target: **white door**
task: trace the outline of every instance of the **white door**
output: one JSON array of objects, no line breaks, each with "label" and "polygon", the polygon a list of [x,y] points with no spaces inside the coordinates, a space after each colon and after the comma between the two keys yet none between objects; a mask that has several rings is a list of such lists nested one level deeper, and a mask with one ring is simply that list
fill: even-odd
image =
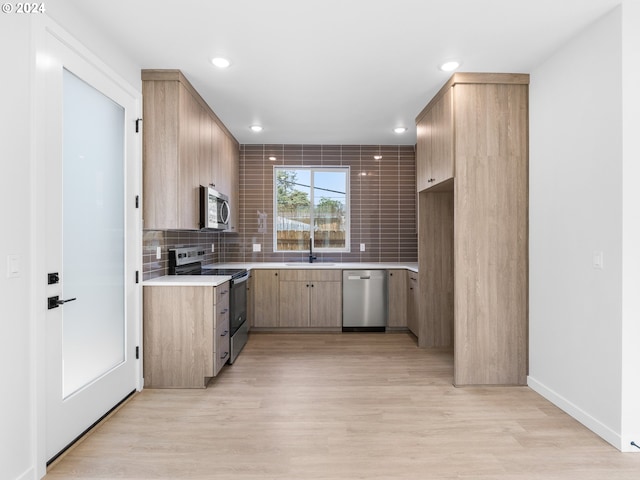
[{"label": "white door", "polygon": [[46,212],[46,239],[47,291],[46,343],[46,456],[50,461],[137,387],[138,362],[136,358],[139,288],[136,284],[137,250],[139,246],[139,223],[136,203],[138,152],[134,127],[138,107],[137,100],[110,76],[53,36],[47,38],[46,108],[46,204],[41,206]]}]

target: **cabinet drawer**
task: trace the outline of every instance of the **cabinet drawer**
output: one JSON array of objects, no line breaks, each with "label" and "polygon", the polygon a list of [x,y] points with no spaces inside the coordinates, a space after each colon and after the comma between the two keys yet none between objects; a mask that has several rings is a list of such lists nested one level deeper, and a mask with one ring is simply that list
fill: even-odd
[{"label": "cabinet drawer", "polygon": [[224,364],[229,360],[230,354],[230,340],[229,319],[228,314],[225,319],[214,329],[214,376],[218,374]]},{"label": "cabinet drawer", "polygon": [[280,271],[280,280],[283,281],[342,281],[341,270],[310,269],[284,269]]},{"label": "cabinet drawer", "polygon": [[229,282],[227,282],[215,288],[214,304],[217,305],[226,301],[228,307],[229,295]]},{"label": "cabinet drawer", "polygon": [[229,315],[229,300],[228,296],[214,306],[214,313],[215,311],[214,319],[214,323],[213,327],[216,328],[220,325],[226,320],[228,321]]}]

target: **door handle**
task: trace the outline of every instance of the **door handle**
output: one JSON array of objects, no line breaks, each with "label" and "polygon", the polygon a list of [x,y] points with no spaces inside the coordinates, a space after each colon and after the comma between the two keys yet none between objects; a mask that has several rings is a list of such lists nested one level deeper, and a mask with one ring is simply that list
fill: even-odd
[{"label": "door handle", "polygon": [[72,298],[64,300],[60,300],[58,296],[51,296],[53,297],[48,297],[48,309],[51,309],[59,307],[59,306],[69,302],[75,301],[78,298]]}]

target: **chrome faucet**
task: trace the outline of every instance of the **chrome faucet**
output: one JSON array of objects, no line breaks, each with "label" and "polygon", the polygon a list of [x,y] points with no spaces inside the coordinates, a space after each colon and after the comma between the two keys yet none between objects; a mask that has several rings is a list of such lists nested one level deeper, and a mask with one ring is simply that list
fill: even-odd
[{"label": "chrome faucet", "polygon": [[313,255],[313,238],[310,237],[309,244],[309,263],[313,263],[313,260],[317,259],[317,257]]}]

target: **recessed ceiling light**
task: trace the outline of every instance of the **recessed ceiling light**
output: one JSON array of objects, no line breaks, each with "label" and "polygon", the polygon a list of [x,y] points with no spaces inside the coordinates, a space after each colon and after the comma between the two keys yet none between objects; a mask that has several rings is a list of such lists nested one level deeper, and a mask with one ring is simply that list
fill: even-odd
[{"label": "recessed ceiling light", "polygon": [[260,125],[251,125],[250,128],[253,132],[261,132],[263,129],[264,128]]},{"label": "recessed ceiling light", "polygon": [[273,161],[277,160],[278,159],[274,156],[270,156],[269,158],[268,156],[268,160]]},{"label": "recessed ceiling light", "polygon": [[211,61],[213,65],[217,67],[222,69],[226,68],[230,66],[230,62],[228,59],[221,57],[216,57],[211,60]]},{"label": "recessed ceiling light", "polygon": [[449,61],[444,63],[439,67],[441,71],[450,72],[456,70],[461,65],[460,62],[456,61]]},{"label": "recessed ceiling light", "polygon": [[395,129],[394,127],[394,132],[398,134],[399,134],[403,133],[407,131],[407,128],[405,127],[396,127]]},{"label": "recessed ceiling light", "polygon": [[382,158],[382,156],[380,155],[374,155],[374,160],[381,160]]}]

